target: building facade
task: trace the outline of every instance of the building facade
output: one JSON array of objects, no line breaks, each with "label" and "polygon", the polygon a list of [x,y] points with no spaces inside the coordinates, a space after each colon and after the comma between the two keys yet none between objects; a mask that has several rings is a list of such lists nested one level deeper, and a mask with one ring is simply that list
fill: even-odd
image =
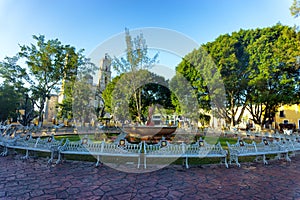
[{"label": "building facade", "polygon": [[50,122],[55,118],[56,118],[57,113],[57,109],[58,95],[54,94],[51,94],[49,99],[46,100],[46,103],[44,117],[44,121]]},{"label": "building facade", "polygon": [[290,126],[294,125],[295,129],[300,129],[300,104],[295,104],[293,105],[284,105],[279,108],[278,111],[275,116],[275,122],[279,129],[281,124],[287,125],[289,124]]},{"label": "building facade", "polygon": [[94,106],[99,109],[99,115],[104,114],[103,112],[104,106],[104,101],[102,95],[103,92],[111,80],[111,73],[112,75],[111,68],[111,60],[108,54],[105,54],[104,58],[101,59],[99,65],[100,63],[100,66],[98,76],[99,77],[96,94],[96,101],[94,101],[98,104]]}]

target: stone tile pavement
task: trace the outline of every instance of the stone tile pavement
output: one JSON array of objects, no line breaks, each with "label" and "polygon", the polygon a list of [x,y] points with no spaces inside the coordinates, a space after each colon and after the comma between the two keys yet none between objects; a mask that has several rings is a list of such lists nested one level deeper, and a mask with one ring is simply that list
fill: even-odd
[{"label": "stone tile pavement", "polygon": [[232,165],[228,170],[224,166],[216,165],[191,166],[190,169],[186,169],[181,166],[175,165],[171,165],[161,169],[145,173],[128,173],[116,170],[107,166],[94,167],[94,163],[78,161],[67,161],[62,164],[47,166],[46,158],[39,158],[22,161],[18,155],[10,155],[6,157],[0,157],[0,199],[94,199],[141,199],[145,200],[150,199],[300,199],[300,154],[292,158],[292,162],[288,163],[282,160],[276,161],[271,161],[265,166],[260,163],[243,163],[241,168]]}]

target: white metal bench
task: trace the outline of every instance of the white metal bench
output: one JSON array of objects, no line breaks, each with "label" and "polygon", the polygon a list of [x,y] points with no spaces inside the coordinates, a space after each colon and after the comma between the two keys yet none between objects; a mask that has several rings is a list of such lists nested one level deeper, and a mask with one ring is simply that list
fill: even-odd
[{"label": "white metal bench", "polygon": [[184,143],[178,144],[172,144],[163,138],[156,144],[152,144],[148,145],[148,144],[144,142],[144,167],[146,170],[147,166],[147,158],[172,158],[176,159],[182,157],[182,154],[183,156],[185,150]]},{"label": "white metal bench", "polygon": [[200,140],[194,144],[187,144],[183,143],[179,144],[172,144],[163,138],[158,144],[150,145],[144,143],[144,166],[146,169],[147,162],[147,158],[182,158],[184,159],[186,168],[189,168],[188,161],[189,158],[203,158],[207,157],[212,158],[212,157],[221,158],[221,162],[225,161],[224,162],[226,167],[228,167],[227,160],[227,151],[222,149],[221,145],[219,143],[215,145],[210,145],[200,138]]},{"label": "white metal bench", "polygon": [[[239,138],[236,144],[229,144],[227,141],[227,145],[229,150],[230,157],[229,164],[232,164],[233,160],[239,168],[241,166],[238,160],[239,157],[252,156],[256,156],[256,161],[260,157],[264,158],[263,159],[263,164],[269,164],[266,160],[266,155],[277,154],[277,155],[281,154],[285,154],[285,157],[287,161],[291,161],[289,157],[288,156],[288,150],[283,146],[278,143],[274,142],[270,142],[264,138],[263,139],[261,143],[257,144],[254,141],[250,144],[245,142]],[[279,158],[278,155],[277,158]]]},{"label": "white metal bench", "polygon": [[227,157],[227,151],[223,149],[219,141],[217,144],[211,145],[213,144],[208,144],[204,139],[203,141],[201,137],[195,144],[193,144],[185,145],[185,150],[183,155],[181,156],[185,157],[186,161],[185,160],[186,168],[189,168],[188,163],[188,159],[191,158],[205,158],[203,157],[210,158],[220,158],[221,160],[220,164],[224,163],[226,167],[227,168],[228,168]]},{"label": "white metal bench", "polygon": [[256,144],[257,153],[262,154],[264,164],[268,164],[268,162],[266,160],[266,155],[269,155],[276,154],[278,155],[274,158],[280,159],[281,155],[280,157],[281,154],[285,156],[285,158],[287,161],[291,161],[291,160],[288,155],[290,149],[289,149],[285,146],[280,144],[275,141],[271,142],[266,139],[267,138],[263,138],[261,143]]},{"label": "white metal bench", "polygon": [[0,138],[0,146],[4,147],[3,148],[2,153],[1,151],[0,156],[7,156],[8,154],[8,146],[13,143],[18,139],[18,137],[14,137],[6,136],[1,135]]},{"label": "white metal bench", "polygon": [[140,166],[140,156],[142,148],[142,143],[138,144],[134,144],[128,143],[125,139],[121,139],[118,144],[114,143],[107,143],[103,141],[99,143],[96,143],[92,142],[87,138],[83,138],[83,139],[77,142],[71,142],[67,140],[64,145],[58,148],[59,152],[59,154],[58,159],[56,163],[60,163],[62,159],[62,155],[66,154],[73,155],[92,155],[97,157],[96,167],[97,165],[98,167],[101,162],[101,157],[103,156],[126,157],[133,157],[138,159],[137,164],[138,169]]},{"label": "white metal bench", "polygon": [[[283,147],[285,149],[290,153],[291,153],[292,156],[296,156],[294,155],[297,153],[295,152],[300,150],[300,140],[296,138],[291,138],[287,137],[289,138],[281,138],[281,140],[275,141],[273,142],[275,142],[279,145]],[[281,157],[279,153],[277,157],[279,158]]]},{"label": "white metal bench", "polygon": [[24,159],[28,159],[29,157],[29,151],[41,152],[45,152],[50,153],[50,158],[47,163],[51,163],[53,160],[54,155],[55,151],[58,151],[58,147],[62,145],[63,140],[55,140],[53,135],[43,138],[35,138],[37,139],[32,138],[31,134],[28,134],[23,137],[18,137],[15,141],[8,143],[7,148],[16,149],[21,149],[26,151],[26,152],[25,156],[21,157]]}]

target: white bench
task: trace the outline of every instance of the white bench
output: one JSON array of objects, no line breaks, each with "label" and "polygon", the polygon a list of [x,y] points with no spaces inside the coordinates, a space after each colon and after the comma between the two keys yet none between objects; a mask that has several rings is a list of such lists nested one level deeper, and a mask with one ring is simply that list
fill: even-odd
[{"label": "white bench", "polygon": [[268,162],[266,160],[266,155],[269,155],[276,154],[278,155],[274,158],[280,159],[282,157],[279,155],[284,155],[286,160],[290,162],[291,160],[288,155],[290,149],[283,145],[282,145],[274,140],[273,142],[268,141],[266,138],[263,138],[261,143],[257,144],[256,143],[257,152],[263,155],[263,160],[264,164],[268,164]]},{"label": "white bench", "polygon": [[63,140],[55,140],[53,135],[44,138],[40,138],[40,137],[36,139],[32,138],[31,134],[28,134],[23,137],[19,137],[17,138],[13,141],[8,143],[6,147],[8,148],[15,149],[21,149],[26,151],[26,152],[25,156],[21,157],[24,159],[28,159],[29,157],[29,151],[41,152],[45,152],[50,153],[50,158],[47,163],[51,163],[53,160],[54,154],[57,150],[58,152],[58,147],[62,145]]},{"label": "white bench", "polygon": [[185,151],[184,143],[178,144],[172,144],[163,138],[156,144],[150,144],[150,145],[145,142],[144,143],[144,167],[146,170],[147,166],[147,158],[172,158],[176,159],[182,157]]},{"label": "white bench", "polygon": [[[284,148],[288,150],[287,151],[291,153],[292,156],[295,156],[297,151],[300,151],[300,138],[298,137],[291,137],[289,138],[282,138],[281,140],[277,141],[276,142],[280,145],[284,147]],[[279,154],[278,157],[280,156]]]},{"label": "white bench", "polygon": [[183,143],[179,144],[172,144],[163,138],[158,144],[149,145],[145,143],[144,144],[144,168],[148,167],[147,166],[147,158],[182,158],[184,159],[186,168],[189,168],[188,161],[189,158],[203,158],[207,157],[211,158],[215,157],[217,158],[221,158],[221,162],[224,161],[226,167],[228,167],[227,160],[227,151],[222,149],[221,145],[219,143],[215,145],[210,145],[200,138],[200,140],[194,144],[187,144]]},{"label": "white bench", "polygon": [[204,139],[203,141],[201,137],[195,144],[193,144],[185,145],[185,151],[183,155],[184,158],[185,156],[186,162],[185,160],[186,168],[189,168],[188,163],[188,158],[220,158],[221,160],[220,164],[224,163],[226,167],[227,168],[228,168],[227,157],[227,151],[223,149],[219,141],[217,144],[211,145],[213,144],[208,144]]},{"label": "white bench", "polygon": [[60,163],[62,159],[62,155],[68,154],[71,155],[89,155],[96,156],[97,158],[96,166],[100,166],[98,165],[103,162],[101,162],[101,157],[103,156],[126,157],[131,157],[136,158],[138,159],[137,164],[138,169],[140,166],[140,156],[142,148],[142,143],[138,144],[134,144],[128,143],[125,139],[121,139],[118,144],[114,143],[107,143],[103,141],[99,143],[92,142],[87,138],[86,137],[77,142],[71,142],[67,139],[64,145],[58,148],[59,154],[58,159],[56,163]]},{"label": "white bench", "polygon": [[277,155],[281,154],[285,154],[286,157],[285,157],[287,161],[291,161],[289,157],[288,156],[288,150],[283,146],[278,143],[274,142],[270,142],[264,138],[263,139],[261,143],[257,144],[253,141],[252,143],[247,143],[242,140],[239,138],[236,144],[230,144],[226,141],[227,144],[230,156],[229,164],[232,164],[233,160],[239,168],[241,166],[238,160],[239,157],[252,156],[256,156],[256,161],[260,157],[264,158],[263,159],[263,163],[265,164],[269,164],[266,160],[266,155],[277,154]]},{"label": "white bench", "polygon": [[2,153],[1,151],[0,156],[7,156],[8,154],[8,146],[12,143],[14,143],[17,139],[19,137],[15,137],[5,136],[1,135],[0,138],[0,146],[4,147],[3,148]]}]

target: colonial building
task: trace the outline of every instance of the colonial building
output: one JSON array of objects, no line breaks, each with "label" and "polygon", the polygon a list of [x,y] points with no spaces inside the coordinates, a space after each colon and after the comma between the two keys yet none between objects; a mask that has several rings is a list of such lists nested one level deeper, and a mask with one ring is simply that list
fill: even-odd
[{"label": "colonial building", "polygon": [[111,60],[108,54],[105,54],[104,58],[101,59],[100,62],[99,74],[98,75],[99,79],[97,87],[96,96],[96,101],[94,102],[97,102],[96,109],[97,107],[99,111],[99,115],[104,114],[103,112],[104,106],[104,101],[102,95],[103,92],[111,80]]},{"label": "colonial building", "polygon": [[57,109],[58,95],[54,94],[51,94],[50,98],[46,100],[46,103],[44,117],[44,121],[50,122],[56,117],[57,113]]},{"label": "colonial building", "polygon": [[108,55],[106,53],[104,58],[100,60],[99,78],[99,80],[98,85],[100,89],[100,90],[102,93],[110,81],[111,79],[111,60]]},{"label": "colonial building", "polygon": [[281,106],[276,114],[275,119],[276,127],[277,125],[279,129],[280,128],[280,124],[283,124],[287,126],[290,125],[290,126],[294,126],[294,128],[299,130],[300,128],[300,104],[295,104],[293,105],[285,105]]}]

